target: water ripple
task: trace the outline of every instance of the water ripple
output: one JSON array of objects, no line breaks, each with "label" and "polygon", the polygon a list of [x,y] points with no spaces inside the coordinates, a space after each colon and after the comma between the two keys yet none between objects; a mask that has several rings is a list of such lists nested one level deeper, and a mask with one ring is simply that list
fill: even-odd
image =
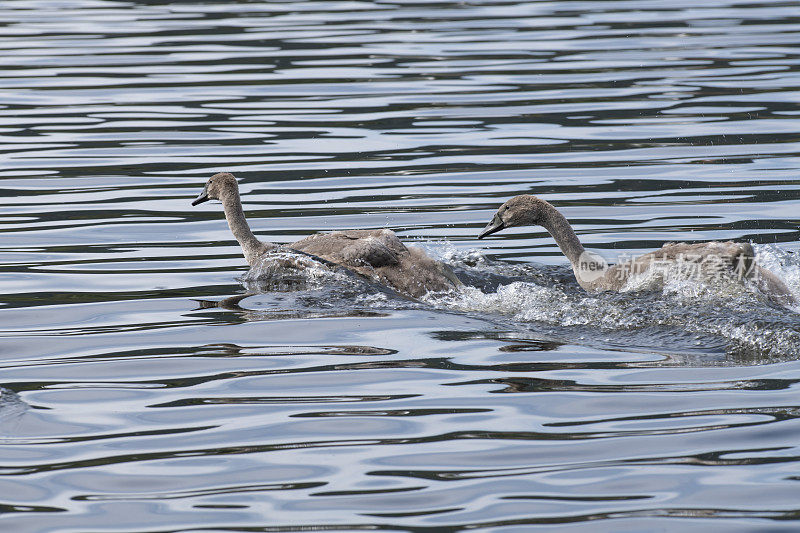
[{"label": "water ripple", "polygon": [[[541,526],[596,530],[796,530],[799,316],[764,299],[751,286],[698,284],[670,277],[663,289],[591,296],[580,290],[553,239],[539,228],[518,228],[481,242],[475,237],[503,200],[520,193],[538,194],[562,210],[587,246],[611,257],[644,253],[670,241],[752,241],[762,262],[800,296],[798,92],[800,25],[795,6],[776,0],[737,3],[727,0],[531,2],[499,1],[120,2],[109,0],[14,0],[0,4],[0,120],[0,362],[4,377],[0,391],[0,522],[7,531],[371,530],[401,531],[526,530]],[[190,206],[206,179],[218,170],[237,173],[247,215],[260,239],[289,243],[321,230],[389,228],[451,266],[467,285],[462,291],[411,302],[356,276],[311,266],[302,274],[273,266],[250,274],[217,205]]]}]

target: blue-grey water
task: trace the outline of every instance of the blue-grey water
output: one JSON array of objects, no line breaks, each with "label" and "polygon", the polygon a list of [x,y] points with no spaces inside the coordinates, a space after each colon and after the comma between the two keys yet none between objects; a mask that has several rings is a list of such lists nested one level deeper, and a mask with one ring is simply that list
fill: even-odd
[{"label": "blue-grey water", "polygon": [[[503,200],[521,192],[539,195],[563,210],[586,246],[611,258],[646,252],[670,241],[752,241],[762,261],[800,297],[800,4],[793,1],[678,0],[664,1],[210,1],[10,0],[0,6],[0,530],[9,532],[390,531],[798,531],[800,521],[800,313],[771,303],[750,286],[668,278],[663,289],[592,295],[581,290],[551,237],[538,227],[512,228],[480,242],[475,238]],[[326,268],[252,282],[218,204],[189,205],[210,175],[221,170],[236,173],[251,224],[261,239],[285,244],[321,230],[389,228],[449,264],[468,285],[458,292],[411,301]],[[229,298],[255,291],[237,306]]]}]

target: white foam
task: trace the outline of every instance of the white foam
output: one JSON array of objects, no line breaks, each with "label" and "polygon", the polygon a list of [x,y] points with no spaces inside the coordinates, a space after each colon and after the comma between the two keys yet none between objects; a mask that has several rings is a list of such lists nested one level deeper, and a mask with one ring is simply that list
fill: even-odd
[{"label": "white foam", "polygon": [[[756,254],[756,260],[759,265],[777,275],[786,285],[792,293],[796,301],[800,302],[800,258],[798,254],[789,252],[775,245],[766,244],[754,246]],[[800,311],[800,305],[794,307],[794,311]]]},{"label": "white foam", "polygon": [[305,288],[318,288],[331,283],[343,283],[350,278],[346,274],[333,269],[309,256],[288,250],[278,250],[266,255],[244,275],[239,279],[247,284],[267,283],[271,285],[284,283],[288,285],[301,284]]},{"label": "white foam", "polygon": [[[618,338],[621,345],[653,346],[668,353],[671,346],[707,345],[710,351],[723,349],[752,354],[751,360],[772,360],[800,355],[800,315],[773,305],[751,284],[721,277],[701,280],[687,275],[679,268],[667,268],[645,273],[632,279],[621,293],[588,294],[578,286],[568,265],[556,267],[531,263],[519,264],[491,261],[480,250],[460,250],[449,243],[428,243],[424,244],[429,254],[479,281],[487,281],[483,290],[472,286],[465,286],[455,291],[426,295],[423,304],[402,300],[371,289],[366,281],[318,262],[307,256],[286,251],[275,252],[246,274],[244,281],[266,281],[271,285],[286,282],[289,290],[322,291],[326,307],[367,307],[371,309],[398,309],[427,304],[442,309],[496,318],[513,325],[537,329],[546,324],[548,331],[557,331],[567,342],[595,337],[598,343]],[[773,246],[757,246],[759,263],[781,277],[796,295],[800,294],[800,258]]]},{"label": "white foam", "polygon": [[[664,343],[663,349],[669,352],[670,334],[653,339],[649,332],[655,327],[675,332],[675,337],[681,336],[683,345],[710,342],[710,346],[727,346],[730,351],[753,353],[756,361],[761,353],[769,360],[800,355],[800,316],[790,310],[774,306],[750,282],[742,283],[732,277],[696,278],[674,267],[645,273],[633,279],[622,293],[587,294],[571,280],[569,267],[565,265],[553,276],[552,267],[530,264],[527,269],[539,269],[525,281],[515,281],[502,284],[494,290],[485,292],[473,287],[465,287],[455,293],[433,296],[428,300],[432,305],[461,312],[500,316],[517,324],[543,324],[563,329],[566,340],[570,340],[569,328],[576,327],[596,329],[599,337],[613,331],[636,343]],[[800,286],[800,260],[794,255],[773,247],[759,247],[761,264],[780,276],[796,294]],[[507,268],[502,264],[483,262],[474,266],[486,277],[497,274]],[[452,258],[468,257],[469,253],[460,252]],[[709,336],[720,340],[711,342]],[[524,271],[518,267],[516,275]]]}]

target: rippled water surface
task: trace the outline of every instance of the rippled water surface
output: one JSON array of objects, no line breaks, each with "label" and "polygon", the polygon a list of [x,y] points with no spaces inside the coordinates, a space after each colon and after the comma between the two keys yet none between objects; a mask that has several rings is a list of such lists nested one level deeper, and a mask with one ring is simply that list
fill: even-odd
[{"label": "rippled water surface", "polygon": [[[579,288],[563,255],[541,227],[513,228],[478,242],[477,235],[503,200],[520,193],[536,194],[560,208],[587,246],[609,258],[628,257],[674,241],[752,241],[762,261],[800,297],[800,4],[793,1],[490,1],[163,2],[10,0],[0,4],[0,410],[0,530],[18,532],[342,531],[581,530],[594,531],[796,531],[800,526],[800,315],[739,284],[709,284],[667,276],[663,289],[643,285],[619,294],[588,294]],[[317,231],[389,228],[449,264],[467,286],[455,293],[410,300],[325,266],[253,280],[217,204],[190,205],[210,174],[231,171],[239,178],[246,213],[260,239],[287,244]]]}]

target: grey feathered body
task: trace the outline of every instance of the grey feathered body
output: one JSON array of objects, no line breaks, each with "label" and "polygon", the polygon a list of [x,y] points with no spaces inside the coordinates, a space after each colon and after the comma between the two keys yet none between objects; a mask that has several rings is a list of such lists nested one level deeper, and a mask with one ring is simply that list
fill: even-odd
[{"label": "grey feathered body", "polygon": [[[452,289],[462,284],[447,266],[429,257],[419,248],[405,246],[393,231],[386,229],[376,230],[353,230],[316,234],[284,247],[334,263],[387,286],[405,295],[418,298],[429,292],[438,292]],[[243,211],[236,179],[231,173],[219,173],[210,178],[200,196],[195,200],[194,205],[210,199],[219,199],[222,203],[226,219],[233,234],[241,246],[246,260],[251,267],[259,265],[269,253],[281,248],[275,244],[261,241],[252,233]]]},{"label": "grey feathered body", "polygon": [[446,265],[432,259],[417,247],[406,247],[392,230],[386,229],[378,230],[350,230],[312,235],[292,244],[288,245],[289,248],[317,256],[342,266],[393,288],[399,292],[418,298],[429,292],[447,291],[459,285],[459,281]]},{"label": "grey feathered body", "polygon": [[505,228],[529,225],[540,225],[550,233],[572,266],[578,282],[586,291],[622,291],[631,279],[654,268],[664,269],[677,267],[695,270],[690,273],[701,279],[709,279],[716,275],[732,276],[741,280],[748,279],[754,282],[763,293],[773,301],[782,305],[796,304],[796,300],[786,285],[775,274],[755,264],[755,254],[751,244],[738,242],[668,243],[661,248],[638,257],[609,267],[603,271],[593,270],[588,277],[582,267],[585,250],[567,219],[551,204],[532,195],[520,195],[510,199],[504,203],[484,230],[480,238]]}]

